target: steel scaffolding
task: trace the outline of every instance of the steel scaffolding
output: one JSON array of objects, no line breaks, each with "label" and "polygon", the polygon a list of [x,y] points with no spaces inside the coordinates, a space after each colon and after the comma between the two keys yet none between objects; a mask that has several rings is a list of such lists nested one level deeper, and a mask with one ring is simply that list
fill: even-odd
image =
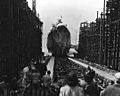
[{"label": "steel scaffolding", "polygon": [[0,45],[0,74],[5,75],[7,74],[10,77],[15,76],[22,67],[26,66],[27,63],[30,62],[31,57],[40,56],[42,52],[42,24],[43,24],[39,19],[39,18],[35,16],[31,9],[29,8],[27,3],[26,0],[1,0],[0,3],[0,8],[1,12],[0,17]]}]

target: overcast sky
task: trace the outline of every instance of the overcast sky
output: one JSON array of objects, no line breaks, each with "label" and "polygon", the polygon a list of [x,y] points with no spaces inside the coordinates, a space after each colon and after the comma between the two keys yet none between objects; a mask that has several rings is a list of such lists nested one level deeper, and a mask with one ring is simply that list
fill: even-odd
[{"label": "overcast sky", "polygon": [[[76,44],[77,42],[79,31],[80,23],[84,21],[89,21],[87,22],[95,21],[95,20],[97,16],[97,11],[99,11],[99,15],[101,11],[102,13],[103,8],[103,4],[104,0],[36,0],[37,10],[37,14],[38,12],[41,19],[43,22],[43,47],[46,47],[47,34],[48,34],[51,28],[51,25],[56,22],[58,18],[60,18],[61,15],[63,18],[63,20],[62,21],[68,25],[68,28],[71,33],[72,40],[72,44]],[[30,7],[32,6],[32,0],[27,0]]]}]

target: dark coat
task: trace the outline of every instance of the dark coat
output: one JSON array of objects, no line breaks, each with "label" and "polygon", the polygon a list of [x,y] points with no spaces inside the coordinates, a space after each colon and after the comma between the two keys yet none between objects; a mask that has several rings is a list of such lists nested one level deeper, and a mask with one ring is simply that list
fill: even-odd
[{"label": "dark coat", "polygon": [[88,84],[85,89],[85,94],[89,95],[90,96],[99,96],[100,95],[99,88],[97,84],[98,83],[93,82],[89,84]]},{"label": "dark coat", "polygon": [[100,96],[120,96],[120,84],[113,84],[115,85],[110,85],[105,89],[101,92]]}]

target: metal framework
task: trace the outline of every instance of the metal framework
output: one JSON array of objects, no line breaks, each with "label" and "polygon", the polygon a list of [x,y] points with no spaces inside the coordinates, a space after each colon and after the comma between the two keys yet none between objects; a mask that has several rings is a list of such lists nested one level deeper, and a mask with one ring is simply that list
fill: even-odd
[{"label": "metal framework", "polygon": [[82,22],[81,25],[80,29],[81,31],[80,30],[79,41],[79,47],[78,51],[80,56],[81,59],[81,57],[93,62],[99,63],[100,61],[100,56],[99,58],[100,54],[100,50],[101,52],[100,47],[100,24],[101,20],[102,19],[98,18],[97,17],[96,22],[86,23],[88,22]]},{"label": "metal framework", "polygon": [[26,0],[3,0],[1,1],[0,2],[0,9],[2,13],[0,15],[0,53],[0,74],[4,75],[6,74],[10,77],[15,76],[19,70],[27,64],[30,60],[32,58],[36,56],[40,56],[42,52],[42,25],[43,23],[39,20],[28,6]]},{"label": "metal framework", "polygon": [[[102,65],[104,65],[110,68],[115,70],[119,70],[120,72],[120,0],[108,0],[106,3],[106,9],[105,6],[105,1],[104,4],[104,10],[101,14],[101,18],[97,18],[95,24],[97,25],[93,27],[91,26],[84,27],[82,26],[79,28],[81,29],[79,39],[79,54],[81,54],[80,51],[80,46],[83,46],[83,49],[85,49],[87,53],[86,56],[87,56],[87,60],[98,63]],[[89,30],[86,29],[90,28],[89,29]],[[87,45],[89,44],[90,46]],[[82,22],[81,24],[83,24]]]},{"label": "metal framework", "polygon": [[107,7],[106,11],[106,15],[107,17],[106,24],[109,26],[107,26],[108,28],[105,33],[105,37],[107,38],[106,43],[106,47],[107,51],[105,53],[106,58],[105,62],[106,60],[106,65],[111,68],[116,70],[120,70],[119,67],[120,53],[119,55],[120,51],[120,47],[119,49],[120,45],[120,39],[119,41],[120,35],[120,1],[118,0],[108,0],[107,2],[106,9]]}]

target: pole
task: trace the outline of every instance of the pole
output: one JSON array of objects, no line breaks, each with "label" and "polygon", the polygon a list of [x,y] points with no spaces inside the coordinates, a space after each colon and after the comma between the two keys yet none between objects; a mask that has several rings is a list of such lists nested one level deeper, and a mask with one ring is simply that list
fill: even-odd
[{"label": "pole", "polygon": [[97,11],[97,18],[98,20],[99,11]]},{"label": "pole", "polygon": [[106,1],[104,0],[104,4],[103,9],[104,15],[105,13],[105,6],[106,2],[105,4]]}]

